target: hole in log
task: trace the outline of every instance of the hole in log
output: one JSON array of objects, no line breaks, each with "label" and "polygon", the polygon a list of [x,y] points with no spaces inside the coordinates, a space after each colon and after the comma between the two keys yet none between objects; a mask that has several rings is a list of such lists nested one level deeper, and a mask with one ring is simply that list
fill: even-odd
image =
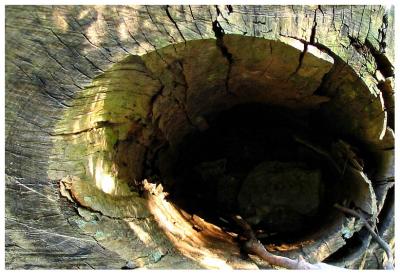
[{"label": "hole in log", "polygon": [[[334,202],[356,208],[374,218],[378,212],[374,188],[368,175],[379,175],[381,181],[389,176],[394,136],[386,124],[385,112],[379,97],[374,97],[361,79],[338,57],[331,57],[311,45],[303,53],[304,47],[291,39],[284,42],[235,35],[225,35],[217,40],[198,40],[166,47],[142,56],[129,56],[95,79],[82,93],[57,126],[54,150],[62,150],[72,161],[68,163],[72,178],[64,180],[64,189],[70,192],[69,198],[85,208],[112,218],[125,219],[125,227],[115,221],[114,228],[99,224],[97,230],[106,230],[112,239],[116,231],[134,235],[151,254],[157,246],[187,257],[203,267],[220,267],[249,268],[249,263],[242,260],[236,237],[239,231],[228,219],[231,214],[240,214],[252,225],[265,245],[275,253],[296,258],[301,255],[311,262],[321,261],[345,245],[347,240],[363,226],[352,217],[347,217],[333,208]],[[134,256],[136,252],[127,244],[104,242],[108,249]],[[387,161],[377,171],[372,162],[374,155]],[[80,230],[95,230],[85,221],[78,221]]]},{"label": "hole in log", "polygon": [[343,200],[334,194],[341,194],[338,188],[342,188],[340,175],[327,158],[296,140],[297,136],[309,136],[316,140],[329,142],[329,137],[321,135],[317,125],[313,126],[311,120],[313,113],[299,115],[289,110],[261,104],[247,104],[237,106],[218,114],[207,117],[209,128],[202,132],[197,132],[186,137],[174,153],[175,164],[169,174],[161,177],[166,191],[170,194],[169,199],[188,212],[202,217],[226,230],[236,231],[235,227],[226,223],[230,215],[239,214],[246,218],[260,234],[259,238],[267,243],[290,243],[302,239],[326,223],[334,203]]}]

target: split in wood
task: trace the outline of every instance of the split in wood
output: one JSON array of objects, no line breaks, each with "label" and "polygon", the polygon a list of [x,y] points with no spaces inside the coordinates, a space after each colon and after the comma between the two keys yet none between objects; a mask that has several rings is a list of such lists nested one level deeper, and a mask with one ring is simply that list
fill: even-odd
[{"label": "split in wood", "polygon": [[300,256],[298,260],[294,260],[289,258],[275,255],[267,251],[263,244],[257,239],[255,234],[251,227],[244,219],[237,215],[232,217],[233,221],[243,230],[243,235],[247,240],[244,244],[244,248],[247,253],[256,255],[268,263],[275,266],[283,267],[289,269],[305,270],[314,269],[343,269],[341,268],[323,263],[312,264],[306,261]]},{"label": "split in wood", "polygon": [[394,261],[390,246],[375,232],[373,228],[365,218],[362,214],[355,210],[342,206],[338,204],[335,204],[334,207],[341,211],[345,213],[353,216],[360,219],[363,223],[365,227],[369,232],[374,240],[380,245],[385,252],[388,258],[386,263],[384,266],[385,269],[394,269]]}]

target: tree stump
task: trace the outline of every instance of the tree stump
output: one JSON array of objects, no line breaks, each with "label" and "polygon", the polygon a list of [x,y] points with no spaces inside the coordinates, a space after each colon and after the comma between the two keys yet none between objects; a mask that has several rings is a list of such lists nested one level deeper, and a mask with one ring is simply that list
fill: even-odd
[{"label": "tree stump", "polygon": [[[273,268],[253,258],[243,257],[234,227],[223,225],[227,221],[215,206],[214,201],[230,200],[230,212],[235,206],[235,201],[221,195],[237,196],[232,191],[258,163],[265,161],[287,161],[294,158],[324,166],[321,178],[315,184],[321,192],[313,207],[321,209],[324,218],[296,240],[278,240],[271,236],[265,244],[268,251],[291,258],[302,257],[311,263],[324,262],[347,268],[381,268],[384,255],[360,221],[336,210],[333,205],[339,203],[360,210],[376,227],[379,235],[394,247],[394,7],[374,6],[188,6],[6,6],[6,210],[6,269],[115,269],[126,268],[177,269],[225,268],[242,269]],[[237,141],[228,142],[236,133],[215,144],[215,125],[228,125],[226,129],[241,129],[248,141],[245,145]],[[250,110],[224,124],[219,116],[241,106],[249,106]],[[180,173],[178,168],[191,169],[200,163],[204,168],[191,183],[193,173]],[[209,205],[197,211],[193,202],[197,200]],[[198,146],[186,141],[193,136]],[[289,148],[284,156],[278,148]],[[214,158],[203,159],[205,152]],[[265,112],[261,110],[260,104],[269,108]],[[210,211],[219,214],[211,218]]]}]

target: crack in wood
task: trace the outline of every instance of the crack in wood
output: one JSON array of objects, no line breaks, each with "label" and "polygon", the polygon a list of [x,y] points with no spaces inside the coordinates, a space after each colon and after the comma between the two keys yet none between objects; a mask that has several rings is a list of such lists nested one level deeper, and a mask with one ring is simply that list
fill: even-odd
[{"label": "crack in wood", "polygon": [[226,93],[231,94],[232,94],[229,88],[229,84],[231,69],[232,69],[233,59],[232,55],[229,51],[227,47],[225,46],[223,38],[225,34],[224,30],[219,23],[217,19],[213,21],[212,26],[216,39],[216,44],[217,46],[220,50],[223,56],[227,59],[228,63],[228,68],[227,75],[225,81],[225,87]]},{"label": "crack in wood", "polygon": [[[315,40],[317,24],[317,11],[320,10],[322,11],[319,5],[317,9],[315,9],[314,14],[313,24],[311,29],[310,40],[309,38],[309,43],[313,45],[314,43],[315,45]],[[322,13],[323,15],[323,12]]]},{"label": "crack in wood", "polygon": [[194,17],[192,9],[190,5],[188,5],[191,16],[194,22],[194,24],[198,32],[202,39],[203,39],[203,36],[197,24],[195,17]]},{"label": "crack in wood", "polygon": [[178,26],[177,23],[172,17],[169,11],[169,7],[171,6],[167,5],[165,9],[165,11],[169,19],[174,25],[179,33],[181,37],[184,41],[185,45],[186,44],[186,40]]}]

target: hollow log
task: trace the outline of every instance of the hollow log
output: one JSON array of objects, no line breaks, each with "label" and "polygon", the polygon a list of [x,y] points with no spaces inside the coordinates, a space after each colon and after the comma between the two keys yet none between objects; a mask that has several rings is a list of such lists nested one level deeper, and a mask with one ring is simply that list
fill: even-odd
[{"label": "hollow log", "polygon": [[[291,194],[284,202],[304,194],[306,180],[296,186],[294,178],[313,174],[312,195],[295,203],[301,214],[317,217],[311,209],[324,208],[324,221],[318,222],[303,239],[281,244],[265,243],[266,248],[274,253],[295,259],[300,256],[311,263],[324,262],[346,268],[382,268],[386,255],[371,238],[363,223],[334,209],[334,203],[359,209],[376,228],[378,236],[394,247],[394,6],[185,6],[6,6],[5,187],[5,257],[7,269],[119,269],[123,268],[180,269],[222,268],[233,269],[275,268],[250,257],[244,257],[237,240],[239,236],[231,225],[224,227],[224,211],[235,209],[237,201],[225,202],[238,182],[249,182],[241,186],[241,210],[246,214],[255,209],[262,214],[248,218],[259,226],[261,218],[274,217],[265,207],[276,207],[283,200],[267,201],[254,197],[252,190],[273,176],[277,183],[282,176],[281,167],[296,167],[287,190]],[[204,138],[220,121],[217,115],[246,106],[230,125],[236,129],[253,121],[254,127],[268,129],[269,142],[264,150],[237,151],[238,145],[234,143],[234,153],[251,158],[249,162],[242,161],[243,170],[257,156],[277,154],[273,144],[286,141],[303,157],[326,166],[320,171],[292,162],[284,165],[270,160],[263,165],[271,170],[247,169],[252,177],[226,175],[233,157],[204,161],[187,174],[176,174],[176,167],[188,168],[191,160],[202,153],[205,139],[211,145],[215,138]],[[198,194],[209,195],[220,203],[209,205],[221,217],[219,222],[184,207],[192,198],[182,201],[183,196]],[[187,180],[196,175],[195,181],[219,177],[216,186],[201,193],[195,184]],[[300,220],[296,225],[301,232],[305,220],[285,209],[289,221]],[[188,136],[200,137],[197,152],[194,145],[184,146]],[[264,207],[249,210],[244,206],[257,199]],[[276,121],[289,124],[284,135]],[[282,226],[282,221],[275,221],[270,228]],[[266,111],[257,104],[271,106]]]}]

